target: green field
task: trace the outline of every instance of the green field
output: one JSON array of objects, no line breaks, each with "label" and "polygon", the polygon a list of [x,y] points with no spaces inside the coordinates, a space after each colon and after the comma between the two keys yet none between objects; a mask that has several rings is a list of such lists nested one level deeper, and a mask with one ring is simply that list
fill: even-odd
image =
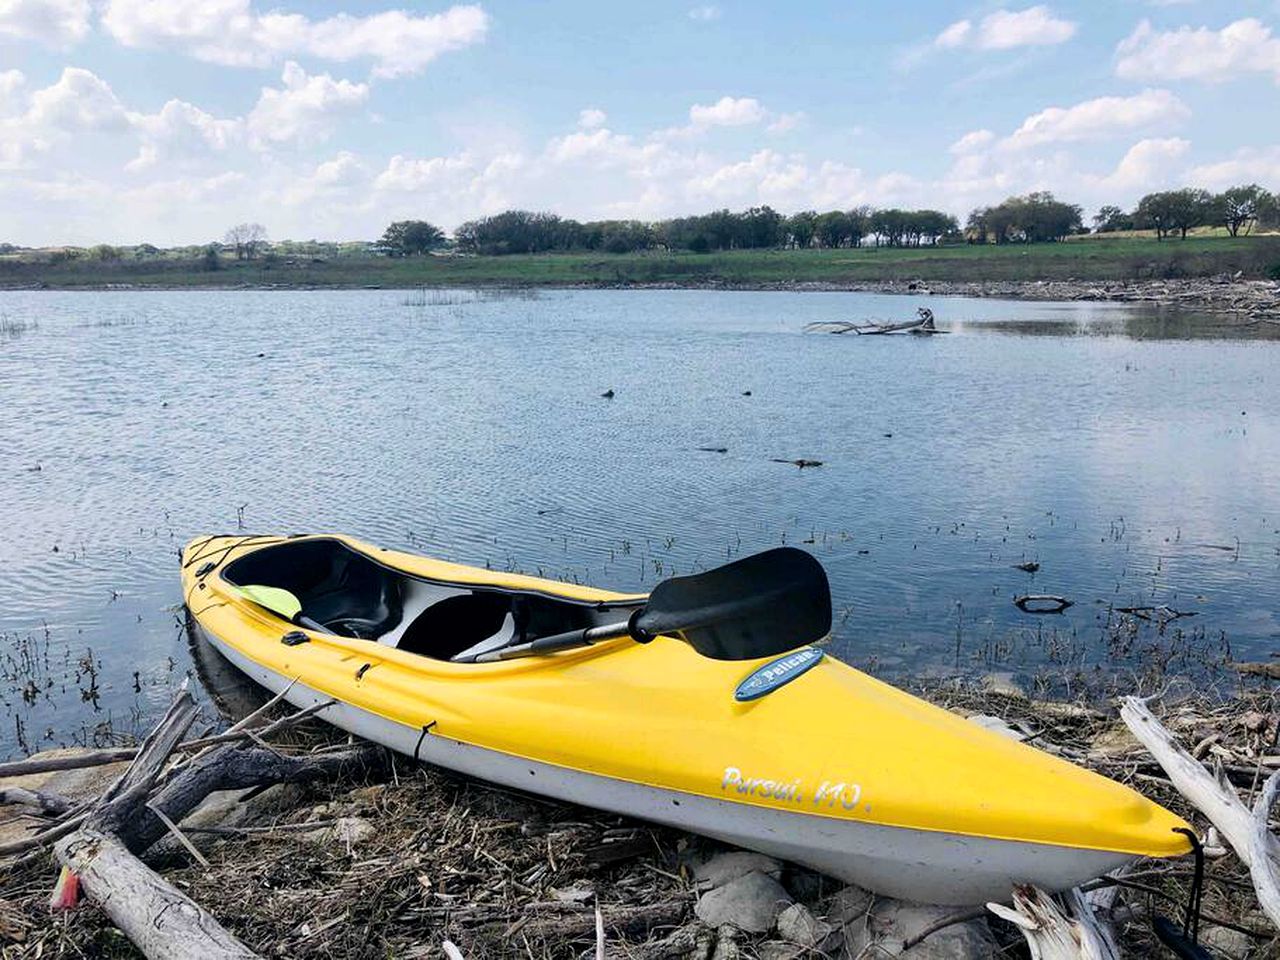
[{"label": "green field", "polygon": [[586,253],[498,256],[434,256],[399,259],[353,255],[323,259],[270,257],[253,261],[222,260],[219,269],[211,270],[201,261],[160,258],[112,261],[73,260],[56,264],[21,258],[0,259],[0,287],[95,288],[118,285],[165,288],[294,287],[333,288],[447,286],[607,286],[649,285],[753,287],[809,283],[837,285],[900,280],[955,281],[1121,280],[1199,277],[1240,271],[1247,277],[1280,276],[1280,235],[1242,238],[1193,238],[1160,242],[1147,238],[1095,238],[1031,245],[814,250],[754,250],[707,254],[650,252],[627,254]]}]

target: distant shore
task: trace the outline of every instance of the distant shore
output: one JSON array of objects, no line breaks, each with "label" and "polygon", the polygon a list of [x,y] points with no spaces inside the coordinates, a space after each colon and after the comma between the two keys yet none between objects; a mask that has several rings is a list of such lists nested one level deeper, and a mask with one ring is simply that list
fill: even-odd
[{"label": "distant shore", "polygon": [[537,288],[846,291],[1070,301],[1080,300],[1169,304],[1235,314],[1246,320],[1272,320],[1280,315],[1280,236],[1153,241],[1148,239],[1096,239],[1029,245],[813,250],[748,250],[706,254],[651,252],[627,254],[571,253],[508,256],[338,257],[269,256],[253,260],[223,259],[212,268],[207,262],[171,258],[43,261],[38,259],[0,258],[0,290],[71,290]]}]

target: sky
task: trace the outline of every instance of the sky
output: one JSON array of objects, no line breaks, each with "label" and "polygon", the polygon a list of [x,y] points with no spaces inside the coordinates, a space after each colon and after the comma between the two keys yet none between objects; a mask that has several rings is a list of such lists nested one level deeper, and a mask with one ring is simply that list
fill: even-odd
[{"label": "sky", "polygon": [[0,241],[26,245],[209,242],[240,221],[260,221],[273,239],[374,240],[393,219],[427,219],[449,230],[465,220],[517,206],[585,219],[656,218],[765,204],[786,213],[870,205],[938,208],[957,215],[1032,190],[1048,190],[1093,212],[1102,204],[1131,205],[1145,192],[1189,184],[1216,188],[1253,180],[1280,191],[1280,0],[1063,0],[1047,4],[881,0],[710,3],[493,0],[459,4],[366,0],[0,0]]}]

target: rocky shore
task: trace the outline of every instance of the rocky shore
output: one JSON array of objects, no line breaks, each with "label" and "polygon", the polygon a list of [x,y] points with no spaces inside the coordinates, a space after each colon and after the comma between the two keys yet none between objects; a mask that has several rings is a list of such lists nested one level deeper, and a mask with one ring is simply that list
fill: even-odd
[{"label": "rocky shore", "polygon": [[1280,281],[1249,280],[1225,276],[1201,279],[1119,281],[1050,280],[1030,282],[892,282],[874,285],[877,291],[887,293],[918,294],[926,290],[936,295],[1018,299],[1041,301],[1086,301],[1140,303],[1186,307],[1230,314],[1240,321],[1280,319]]},{"label": "rocky shore", "polygon": [[1223,275],[1218,277],[1187,279],[1094,281],[1088,280],[986,281],[897,280],[841,282],[805,281],[771,284],[737,284],[716,282],[701,284],[659,284],[651,288],[676,289],[690,287],[704,289],[782,290],[800,292],[861,292],[913,296],[949,296],[1036,301],[1142,303],[1212,312],[1238,324],[1280,322],[1280,281],[1248,279]]}]

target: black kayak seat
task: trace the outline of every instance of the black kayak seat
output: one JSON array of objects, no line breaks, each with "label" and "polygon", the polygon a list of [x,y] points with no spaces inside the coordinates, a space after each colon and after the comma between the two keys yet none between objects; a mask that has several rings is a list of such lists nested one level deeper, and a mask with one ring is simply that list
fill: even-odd
[{"label": "black kayak seat", "polygon": [[445,598],[429,606],[410,623],[396,645],[397,649],[442,660],[448,660],[476,645],[507,632],[503,629],[508,619],[512,620],[510,629],[511,643],[519,635],[518,620],[514,615],[512,595],[487,591],[475,591]]}]

